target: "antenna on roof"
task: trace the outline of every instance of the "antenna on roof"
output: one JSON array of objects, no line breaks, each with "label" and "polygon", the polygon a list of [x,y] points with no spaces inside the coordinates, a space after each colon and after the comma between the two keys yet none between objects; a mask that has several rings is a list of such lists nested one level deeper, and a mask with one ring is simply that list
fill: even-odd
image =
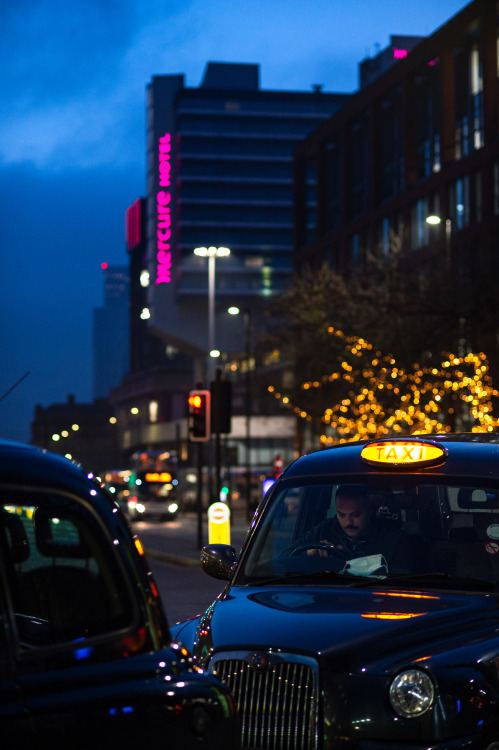
[{"label": "antenna on roof", "polygon": [[16,381],[1,397],[0,395],[0,401],[1,401],[20,384],[30,373],[30,371],[26,371],[23,376]]}]

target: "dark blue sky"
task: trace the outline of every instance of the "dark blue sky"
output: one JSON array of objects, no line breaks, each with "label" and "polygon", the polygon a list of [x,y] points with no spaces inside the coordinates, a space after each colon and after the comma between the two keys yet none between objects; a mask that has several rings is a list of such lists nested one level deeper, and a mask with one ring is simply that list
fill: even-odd
[{"label": "dark blue sky", "polygon": [[[387,46],[391,35],[429,35],[468,4],[462,0],[269,0],[75,0],[0,0],[3,21],[0,27],[0,67],[2,86],[0,105],[0,232],[2,267],[0,277],[1,352],[0,383],[0,437],[28,441],[36,403],[47,407],[74,394],[78,402],[92,401],[92,309],[103,305],[103,279],[100,263],[125,264],[124,209],[145,191],[145,88],[153,75],[185,73],[187,86],[199,86],[207,61],[259,63],[262,89],[309,91],[314,84],[323,84],[326,91],[353,92],[357,87],[359,61]],[[3,395],[29,370],[29,375],[3,399]]]}]

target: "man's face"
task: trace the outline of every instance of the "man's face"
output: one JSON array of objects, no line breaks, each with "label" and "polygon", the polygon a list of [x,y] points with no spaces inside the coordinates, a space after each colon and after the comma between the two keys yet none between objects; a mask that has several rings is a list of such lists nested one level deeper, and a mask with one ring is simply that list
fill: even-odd
[{"label": "man's face", "polygon": [[365,533],[369,525],[371,514],[367,503],[364,498],[352,496],[342,496],[336,500],[337,512],[337,518],[342,528],[349,538],[355,539]]}]

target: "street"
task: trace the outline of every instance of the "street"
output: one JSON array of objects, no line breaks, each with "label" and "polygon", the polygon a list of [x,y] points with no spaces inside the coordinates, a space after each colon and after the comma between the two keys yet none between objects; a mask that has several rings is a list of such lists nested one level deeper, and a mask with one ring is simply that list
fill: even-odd
[{"label": "street", "polygon": [[[204,573],[199,562],[200,552],[198,545],[198,519],[195,513],[180,514],[174,521],[163,523],[141,521],[133,524],[133,529],[142,542],[157,585],[159,590],[170,625],[203,612],[224,588],[226,582],[214,579]],[[245,513],[239,512],[232,519],[231,542],[238,552],[246,535],[248,524]],[[202,530],[202,544],[208,544],[207,520],[203,517]]]},{"label": "street", "polygon": [[178,622],[203,612],[224,588],[225,582],[216,580],[204,573],[200,566],[190,567],[162,562],[149,558],[150,565],[163,602],[164,608],[170,626]]}]

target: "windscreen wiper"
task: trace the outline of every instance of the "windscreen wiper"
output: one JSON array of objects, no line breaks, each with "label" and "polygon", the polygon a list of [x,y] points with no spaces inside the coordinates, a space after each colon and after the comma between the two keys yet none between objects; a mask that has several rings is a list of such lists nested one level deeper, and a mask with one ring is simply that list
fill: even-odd
[{"label": "windscreen wiper", "polygon": [[297,572],[287,571],[278,576],[274,576],[266,578],[255,578],[245,584],[249,586],[254,585],[265,585],[279,583],[289,583],[296,579],[296,580],[311,579],[312,584],[316,578],[332,578],[336,581],[344,580],[347,581],[355,580],[359,577],[348,574],[340,574],[339,572],[330,570],[325,570],[323,571],[303,571]]}]

